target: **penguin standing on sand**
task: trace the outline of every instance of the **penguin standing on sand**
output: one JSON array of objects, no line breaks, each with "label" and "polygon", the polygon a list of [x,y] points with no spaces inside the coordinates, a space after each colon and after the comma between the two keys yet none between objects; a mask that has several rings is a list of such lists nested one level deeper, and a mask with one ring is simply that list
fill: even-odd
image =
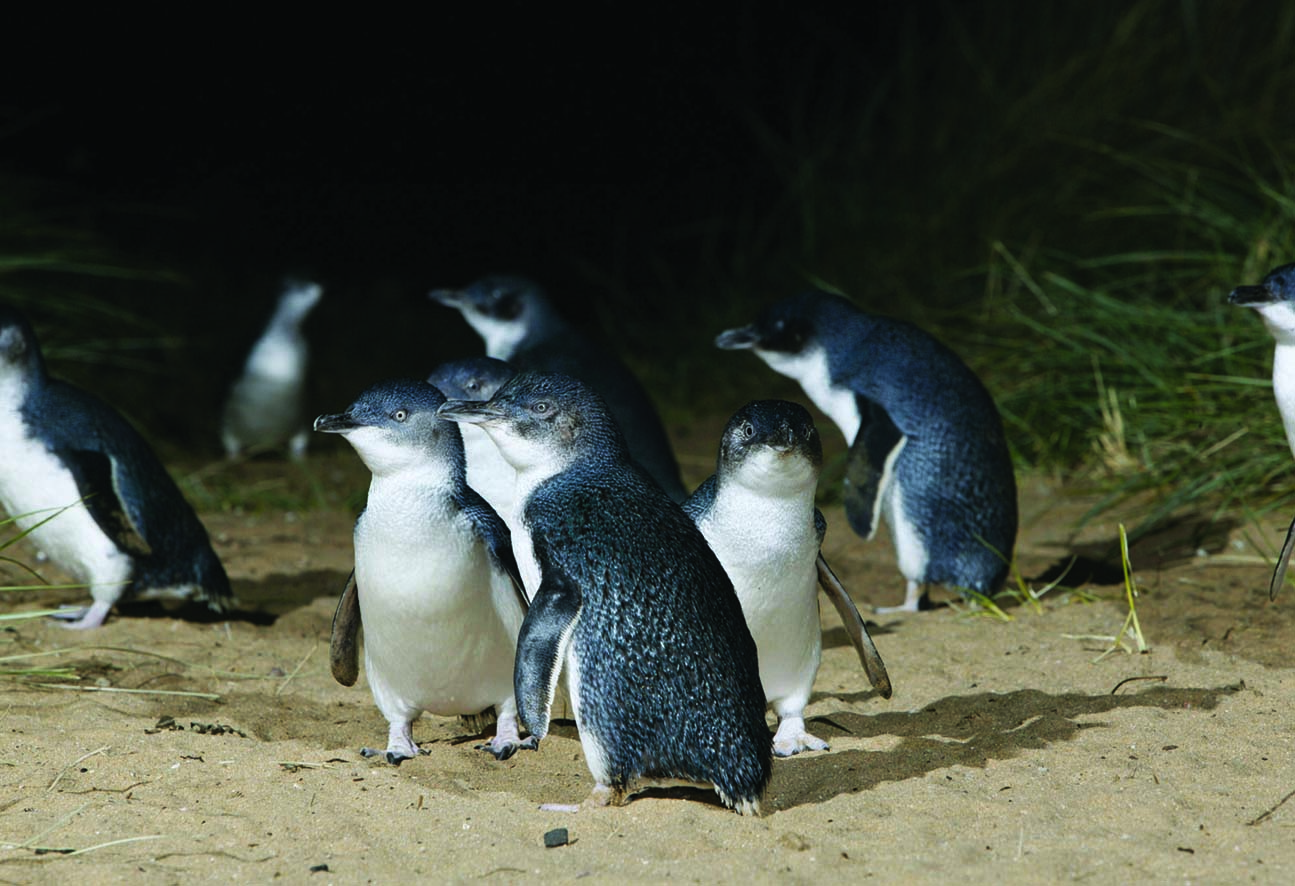
[{"label": "penguin standing on sand", "polygon": [[813,290],[771,305],[751,325],[722,332],[715,341],[721,349],[750,349],[775,370],[798,381],[811,400],[835,422],[851,445],[844,494],[846,516],[857,534],[871,539],[880,518],[886,519],[893,537],[900,570],[908,581],[904,605],[877,611],[916,611],[926,603],[926,584],[937,583],[988,595],[1002,586],[1012,558],[1018,522],[1014,473],[998,409],[979,379],[951,350],[913,325],[864,313],[840,296]]},{"label": "penguin standing on sand", "polygon": [[[1229,304],[1251,308],[1258,312],[1276,342],[1272,375],[1274,394],[1290,448],[1295,455],[1295,262],[1272,269],[1258,285],[1237,286],[1228,296]],[[1295,547],[1295,521],[1292,521],[1270,583],[1270,599],[1274,599],[1283,582],[1292,551]]]},{"label": "penguin standing on sand", "polygon": [[[465,453],[468,485],[479,493],[506,522],[511,513],[515,471],[503,458],[495,444],[483,430],[471,424],[464,424],[460,426]],[[479,357],[445,362],[434,369],[427,380],[448,399],[487,400],[516,372],[507,362],[490,357]]]},{"label": "penguin standing on sand", "polygon": [[221,437],[228,458],[235,458],[245,450],[266,449],[287,444],[293,460],[303,459],[307,445],[309,429],[304,408],[305,375],[308,362],[308,345],[300,327],[323,293],[318,284],[294,282],[288,284],[265,331],[252,348],[239,379],[233,385],[223,413]]},{"label": "penguin standing on sand", "polygon": [[803,716],[820,663],[822,644],[817,592],[820,582],[841,615],[870,680],[884,699],[892,695],[888,674],[858,612],[819,552],[827,523],[813,504],[822,457],[822,445],[810,414],[798,404],[776,400],[750,402],[731,418],[722,436],[717,471],[686,500],[682,508],[695,521],[732,580],[757,648],[764,693],[780,719],[772,750],[778,756],[791,756],[803,750],[827,750],[828,743],[806,732]]},{"label": "penguin standing on sand", "polygon": [[517,471],[516,507],[524,530],[512,540],[526,586],[537,588],[519,638],[514,680],[522,721],[537,739],[547,734],[552,701],[564,667],[586,762],[596,782],[591,803],[620,805],[640,789],[666,785],[712,786],[725,803],[743,813],[755,813],[770,775],[771,746],[755,648],[729,578],[695,525],[629,457],[620,433],[600,398],[581,382],[563,375],[521,372],[486,402],[449,401],[439,410],[442,417],[483,427]]},{"label": "penguin standing on sand", "polygon": [[603,399],[621,430],[632,456],[676,503],[687,497],[663,423],[645,390],[625,365],[585,338],[555,310],[542,289],[532,282],[518,277],[494,276],[479,280],[463,290],[435,290],[428,297],[441,304],[458,309],[485,342],[487,355],[510,363],[515,369],[569,375],[586,383]]},{"label": "penguin standing on sand", "polygon": [[117,412],[90,394],[48,375],[37,340],[26,320],[16,311],[0,305],[0,505],[59,567],[90,587],[91,606],[59,616],[71,620],[67,627],[85,629],[101,625],[114,604],[122,600],[168,597],[195,598],[220,613],[233,603],[227,576],[211,545],[207,532],[151,448]]},{"label": "penguin standing on sand", "polygon": [[382,382],[365,391],[344,413],[318,416],[314,430],[342,434],[373,474],[366,505],[354,528],[355,568],[335,614],[331,653],[334,676],[346,686],[356,681],[356,630],[363,624],[366,672],[375,702],[391,726],[386,750],[362,749],[364,756],[384,755],[394,765],[419,753],[410,729],[423,710],[437,715],[474,717],[492,706],[497,717],[496,737],[480,747],[505,760],[524,744],[519,737],[512,679],[516,639],[527,608],[506,528],[495,512],[466,484],[462,442],[456,425],[437,418],[436,411],[446,400],[434,387],[415,379]]}]

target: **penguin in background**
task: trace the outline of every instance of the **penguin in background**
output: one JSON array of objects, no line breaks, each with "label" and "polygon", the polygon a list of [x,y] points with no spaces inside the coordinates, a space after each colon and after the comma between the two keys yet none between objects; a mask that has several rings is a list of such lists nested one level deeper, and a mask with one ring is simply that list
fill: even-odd
[{"label": "penguin in background", "polygon": [[908,582],[902,606],[878,608],[878,612],[915,611],[927,605],[927,584],[942,584],[958,590],[990,595],[1002,586],[1012,560],[1018,524],[1015,476],[1000,414],[983,384],[959,357],[933,337],[908,323],[865,313],[841,296],[812,290],[772,304],[751,324],[720,333],[715,342],[722,349],[750,349],[774,370],[799,382],[806,395],[836,424],[851,445],[843,498],[848,521],[858,535],[871,540],[880,519],[886,519],[894,540],[900,570]]},{"label": "penguin in background", "polygon": [[604,401],[623,433],[631,455],[664,490],[673,501],[682,502],[687,494],[666,432],[652,400],[626,365],[586,338],[557,312],[542,288],[527,279],[509,276],[489,276],[461,290],[434,290],[428,297],[435,302],[458,310],[485,342],[487,356],[506,361],[516,369],[570,375],[592,387]]},{"label": "penguin in background", "polygon": [[18,311],[0,305],[0,505],[54,563],[90,588],[92,605],[60,615],[71,629],[100,627],[115,603],[135,599],[192,598],[219,614],[234,605],[228,579],[201,522],[148,444],[115,410],[89,393],[48,375],[35,333]]},{"label": "penguin in background", "polygon": [[892,695],[890,679],[860,614],[820,552],[827,521],[814,505],[822,454],[821,442],[811,416],[802,406],[782,400],[751,401],[731,417],[722,436],[716,473],[701,484],[682,507],[692,517],[733,582],[758,651],[760,676],[767,700],[780,720],[772,744],[776,756],[790,756],[805,750],[828,750],[827,742],[807,732],[803,717],[821,661],[822,639],[817,595],[820,583],[838,611],[872,685],[884,699]]},{"label": "penguin in background", "polygon": [[[1272,269],[1258,285],[1241,285],[1232,290],[1228,297],[1229,304],[1253,309],[1259,314],[1275,341],[1272,379],[1274,394],[1289,446],[1295,456],[1295,262]],[[1295,520],[1292,520],[1269,586],[1270,601],[1275,598],[1284,581],[1292,551],[1295,547]]]},{"label": "penguin in background", "polygon": [[519,636],[514,681],[522,722],[540,741],[548,733],[551,705],[564,669],[586,762],[596,782],[590,803],[620,805],[645,787],[686,785],[713,788],[724,803],[743,813],[756,813],[771,772],[771,747],[755,647],[730,580],[696,526],[631,459],[617,425],[591,387],[564,375],[520,372],[486,402],[448,401],[438,413],[445,418],[482,427],[517,471],[515,551],[525,586],[537,588]]},{"label": "penguin in background", "polygon": [[322,287],[315,283],[292,281],[286,284],[268,325],[249,353],[240,376],[232,387],[222,415],[221,439],[227,458],[234,459],[247,450],[264,450],[286,445],[292,460],[303,460],[308,443],[309,428],[304,405],[306,373],[309,357],[309,349],[301,325],[322,297]]},{"label": "penguin in background", "polygon": [[445,398],[437,389],[419,380],[393,380],[371,386],[343,413],[318,416],[313,429],[343,435],[373,474],[367,501],[354,529],[355,566],[334,618],[330,657],[334,677],[344,685],[353,685],[358,675],[358,631],[363,625],[366,672],[375,703],[390,724],[386,750],[361,749],[365,757],[382,756],[393,765],[420,753],[412,737],[412,724],[424,711],[443,716],[461,716],[477,727],[485,711],[494,708],[497,735],[480,747],[502,760],[535,743],[520,740],[512,679],[514,655],[526,605],[507,530],[497,514],[465,482],[464,450],[457,425],[435,415]]},{"label": "penguin in background", "polygon": [[[479,493],[506,522],[511,514],[515,471],[503,458],[495,444],[483,430],[471,424],[464,424],[460,426],[465,452],[468,485]],[[487,400],[516,372],[507,362],[490,357],[478,357],[444,362],[434,369],[426,380],[449,399]]]}]

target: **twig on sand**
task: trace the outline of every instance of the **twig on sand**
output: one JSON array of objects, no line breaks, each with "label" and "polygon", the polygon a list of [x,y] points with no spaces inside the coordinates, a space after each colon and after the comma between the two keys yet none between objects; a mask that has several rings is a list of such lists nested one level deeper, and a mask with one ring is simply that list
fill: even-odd
[{"label": "twig on sand", "polygon": [[1295,797],[1295,790],[1292,790],[1283,797],[1280,801],[1256,818],[1247,823],[1250,826],[1255,826],[1260,824],[1267,820],[1282,806],[1293,797]]},{"label": "twig on sand", "polygon": [[1150,675],[1146,676],[1136,676],[1123,679],[1111,690],[1110,695],[1116,695],[1121,687],[1131,682],[1148,680],[1152,680],[1160,682],[1165,682],[1169,679],[1167,675]]}]

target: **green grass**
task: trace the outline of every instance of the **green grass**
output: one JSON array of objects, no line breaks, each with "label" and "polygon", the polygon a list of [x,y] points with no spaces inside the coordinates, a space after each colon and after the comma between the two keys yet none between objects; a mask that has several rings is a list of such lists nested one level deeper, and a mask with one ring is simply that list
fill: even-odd
[{"label": "green grass", "polygon": [[689,326],[700,329],[697,356],[680,354],[652,380],[674,400],[696,395],[697,365],[707,364],[708,402],[733,402],[784,390],[741,355],[716,357],[709,343],[715,331],[747,320],[763,303],[815,284],[843,290],[865,309],[914,321],[951,344],[979,372],[1001,407],[1018,467],[1056,473],[1106,494],[1101,506],[1146,500],[1129,535],[1134,539],[1176,511],[1260,514],[1294,505],[1291,460],[1270,391],[1272,340],[1253,312],[1226,304],[1228,291],[1295,257],[1295,118],[1285,110],[1294,91],[1295,7],[1272,0],[1225,4],[1137,0],[1131,3],[1007,3],[914,5],[908,22],[893,35],[900,61],[893,69],[840,68],[838,54],[777,59],[782,88],[772,95],[725,94],[749,125],[751,179],[779,182],[773,198],[754,189],[747,203],[722,207],[677,234],[697,250],[684,265],[658,260],[619,275],[657,281],[649,289],[695,291]]}]

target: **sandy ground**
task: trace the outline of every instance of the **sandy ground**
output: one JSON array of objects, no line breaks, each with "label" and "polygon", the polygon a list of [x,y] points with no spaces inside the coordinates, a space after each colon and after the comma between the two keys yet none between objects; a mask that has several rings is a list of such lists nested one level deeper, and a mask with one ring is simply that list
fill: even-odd
[{"label": "sandy ground", "polygon": [[[1295,752],[1295,676],[1287,653],[1295,626],[1295,591],[1268,603],[1264,559],[1282,528],[1188,519],[1133,546],[1147,654],[1101,654],[1125,619],[1114,514],[1075,528],[1091,501],[1038,479],[1023,483],[1019,569],[1035,582],[1074,555],[1082,557],[1065,581],[1098,599],[1054,589],[1040,608],[1012,605],[1010,623],[947,607],[913,616],[880,618],[874,636],[896,687],[889,702],[873,695],[830,605],[822,607],[826,651],[807,718],[832,749],[777,761],[761,818],[741,818],[702,792],[678,791],[641,797],[625,807],[568,813],[540,811],[541,802],[578,803],[592,787],[573,724],[560,724],[540,748],[501,763],[479,750],[458,720],[423,717],[414,736],[429,753],[398,768],[360,758],[358,747],[383,742],[386,728],[364,684],[343,688],[328,673],[327,642],[333,607],[350,565],[351,505],[366,483],[353,455],[339,449],[312,460],[311,481],[327,490],[324,506],[299,513],[268,508],[202,512],[249,616],[227,621],[194,621],[151,610],[115,617],[92,634],[72,633],[43,621],[18,622],[0,632],[0,656],[74,648],[47,658],[0,663],[73,665],[82,679],[66,688],[0,677],[0,882],[391,882],[401,879],[506,882],[527,880],[996,882],[1288,882],[1295,859]],[[860,605],[898,602],[903,592],[887,539],[865,544],[850,534],[838,509],[829,509],[828,556]],[[247,464],[222,481],[272,489],[287,466],[272,461]],[[78,593],[9,596],[9,609],[37,609]],[[545,849],[546,832],[566,828],[567,844]],[[211,698],[156,694],[160,690],[213,694]]]}]

